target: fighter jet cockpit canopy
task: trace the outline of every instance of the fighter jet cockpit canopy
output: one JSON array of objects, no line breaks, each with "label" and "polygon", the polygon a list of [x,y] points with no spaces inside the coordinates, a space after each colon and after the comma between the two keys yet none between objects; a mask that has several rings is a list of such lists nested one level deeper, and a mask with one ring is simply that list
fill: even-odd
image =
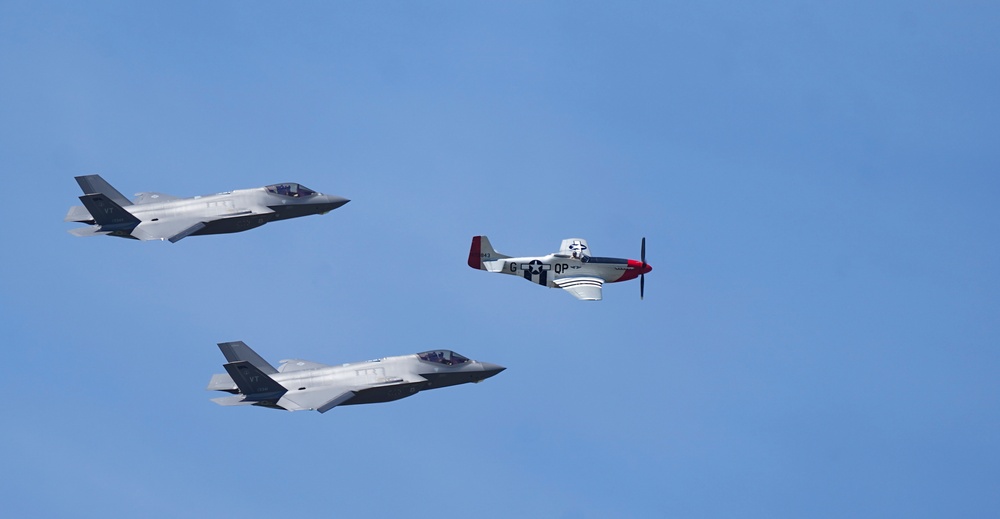
[{"label": "fighter jet cockpit canopy", "polygon": [[295,198],[303,197],[317,194],[316,192],[306,187],[296,183],[281,183],[283,184],[278,184],[266,186],[266,190],[271,193],[282,196],[287,196]]},{"label": "fighter jet cockpit canopy", "polygon": [[459,354],[449,350],[436,350],[417,354],[419,358],[424,361],[452,366],[453,365],[459,365],[469,362],[471,360]]}]

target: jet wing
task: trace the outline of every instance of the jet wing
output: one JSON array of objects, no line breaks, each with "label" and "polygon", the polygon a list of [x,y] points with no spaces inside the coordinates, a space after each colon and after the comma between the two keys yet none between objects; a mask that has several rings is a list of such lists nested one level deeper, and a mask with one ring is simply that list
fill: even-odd
[{"label": "jet wing", "polygon": [[168,240],[174,243],[200,230],[206,226],[206,223],[199,218],[178,218],[159,221],[146,221],[142,222],[133,229],[131,233],[132,236],[141,240]]},{"label": "jet wing", "polygon": [[566,277],[557,279],[552,282],[557,286],[567,291],[575,297],[581,300],[589,300],[598,301],[602,299],[602,287],[604,280],[600,278],[588,276],[580,276],[578,277]]},{"label": "jet wing", "polygon": [[333,387],[329,386],[298,391],[288,391],[276,404],[288,410],[316,410],[323,413],[354,398],[356,393],[343,387]]},{"label": "jet wing", "polygon": [[358,393],[369,389],[399,385],[425,383],[427,379],[419,375],[410,373],[400,377],[394,377],[382,380],[375,383],[347,384],[340,384],[333,386],[324,386],[300,390],[289,390],[276,404],[288,410],[316,410],[323,413],[338,405],[342,405],[355,397]]},{"label": "jet wing", "polygon": [[[288,411],[315,410],[324,413],[329,410],[348,401],[357,394],[353,391],[345,391],[341,388],[326,387],[313,390],[306,390],[286,393],[274,404]],[[255,400],[249,400],[243,395],[230,396],[211,399],[215,403],[224,406],[251,405],[255,404]]]},{"label": "jet wing", "polygon": [[68,231],[71,234],[78,237],[83,237],[99,235],[105,235],[110,234],[110,231],[101,231],[100,226],[95,225],[91,226],[73,229]]},{"label": "jet wing", "polygon": [[560,248],[560,253],[574,257],[587,256],[592,256],[586,240],[579,238],[563,239]]},{"label": "jet wing", "polygon": [[168,240],[173,243],[193,234],[206,227],[207,223],[220,220],[251,217],[255,215],[274,215],[275,211],[265,207],[254,207],[254,208],[220,216],[198,216],[175,218],[158,221],[143,221],[132,230],[132,236],[141,240]]}]

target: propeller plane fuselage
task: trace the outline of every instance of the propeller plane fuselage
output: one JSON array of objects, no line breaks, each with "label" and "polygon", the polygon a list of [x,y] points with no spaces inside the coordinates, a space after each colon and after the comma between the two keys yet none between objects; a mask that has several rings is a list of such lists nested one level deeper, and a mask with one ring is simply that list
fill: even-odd
[{"label": "propeller plane fuselage", "polygon": [[602,300],[602,284],[626,281],[640,277],[652,270],[651,266],[644,261],[644,240],[643,242],[643,261],[628,259],[591,256],[588,244],[585,239],[573,238],[564,240],[559,252],[537,257],[512,257],[501,254],[494,250],[486,236],[477,236],[472,239],[468,262],[471,268],[521,277],[534,283],[552,288],[562,288],[581,300]]}]

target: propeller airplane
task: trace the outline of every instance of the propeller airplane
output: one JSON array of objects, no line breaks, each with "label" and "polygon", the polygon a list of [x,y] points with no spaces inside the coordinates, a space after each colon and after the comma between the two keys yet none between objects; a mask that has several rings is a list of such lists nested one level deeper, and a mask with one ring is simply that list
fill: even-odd
[{"label": "propeller airplane", "polygon": [[495,251],[486,236],[474,236],[467,262],[471,268],[491,272],[520,276],[534,283],[553,288],[562,288],[580,300],[601,301],[603,284],[630,280],[638,277],[640,281],[640,298],[644,297],[644,275],[653,269],[645,260],[645,238],[641,238],[641,260],[600,257],[591,256],[586,239],[572,238],[563,240],[559,251],[545,256],[533,257],[513,257],[501,254]]}]

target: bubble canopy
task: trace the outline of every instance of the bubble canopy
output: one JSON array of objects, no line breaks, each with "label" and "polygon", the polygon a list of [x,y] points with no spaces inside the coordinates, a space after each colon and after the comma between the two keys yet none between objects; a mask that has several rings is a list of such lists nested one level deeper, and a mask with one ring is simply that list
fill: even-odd
[{"label": "bubble canopy", "polygon": [[422,361],[447,365],[458,365],[470,362],[470,359],[463,356],[450,350],[435,350],[417,354]]},{"label": "bubble canopy", "polygon": [[283,183],[266,186],[266,190],[270,193],[282,196],[287,196],[297,198],[317,194],[316,192],[306,187],[296,183]]}]

